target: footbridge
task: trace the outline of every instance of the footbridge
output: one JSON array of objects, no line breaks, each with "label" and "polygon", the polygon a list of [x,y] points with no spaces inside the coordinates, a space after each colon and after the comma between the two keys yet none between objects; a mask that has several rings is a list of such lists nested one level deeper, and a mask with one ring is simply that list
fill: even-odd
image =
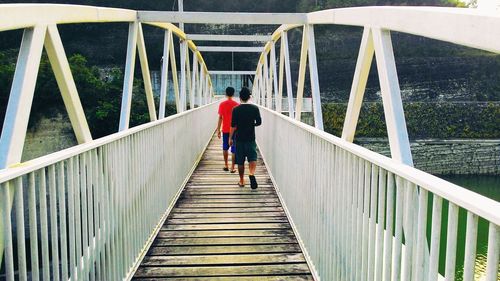
[{"label": "footbridge", "polygon": [[[392,30],[500,53],[500,16],[492,12],[453,8],[419,7],[370,7],[327,10],[304,14],[228,13],[140,11],[96,7],[64,5],[2,4],[0,8],[0,31],[24,29],[0,141],[0,279],[7,280],[406,280],[498,280],[500,247],[500,203],[414,168],[408,138],[391,39]],[[117,133],[98,139],[92,138],[58,29],[61,24],[94,23],[107,24],[111,22],[127,23],[129,28],[120,120]],[[249,69],[253,99],[260,107],[263,123],[256,133],[261,156],[258,169],[260,189],[237,188],[237,177],[222,171],[217,139],[213,137],[219,100],[214,98],[209,66],[204,63],[203,52],[261,52],[256,69]],[[358,26],[364,29],[342,136],[334,136],[323,131],[323,125],[314,30],[317,25],[341,25]],[[76,146],[25,162],[21,159],[41,55],[45,48],[78,142]],[[352,143],[368,75],[374,56],[379,79],[392,158],[385,157]],[[159,104],[155,105],[143,33],[143,25],[150,25],[165,31]],[[194,24],[277,25],[273,34],[244,36],[229,34],[186,34],[173,23]],[[151,122],[129,129],[135,61],[138,54]],[[303,30],[297,80],[292,79],[287,33],[293,29]],[[198,46],[195,41],[262,42],[259,47]],[[169,70],[172,76],[177,114],[165,117]],[[314,126],[303,124],[306,79],[309,83]]]}]

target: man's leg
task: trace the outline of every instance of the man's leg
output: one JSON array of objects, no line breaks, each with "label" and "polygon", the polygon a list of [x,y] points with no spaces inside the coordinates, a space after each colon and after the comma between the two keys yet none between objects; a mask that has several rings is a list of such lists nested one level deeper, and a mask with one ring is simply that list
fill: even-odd
[{"label": "man's leg", "polygon": [[235,170],[235,153],[232,153],[232,161],[231,168],[231,172],[234,172]]},{"label": "man's leg", "polygon": [[224,161],[225,165],[224,166],[224,170],[226,171],[230,170],[228,168],[228,159],[229,141],[229,134],[227,133],[223,133],[223,145],[222,143]]},{"label": "man's leg", "polygon": [[256,161],[252,161],[250,162],[249,163],[249,175],[255,175],[255,172],[257,163]]},{"label": "man's leg", "polygon": [[244,178],[245,166],[244,164],[242,165],[238,165],[238,170],[240,179],[239,181],[240,185],[244,185]]},{"label": "man's leg", "polygon": [[231,169],[231,173],[234,173],[235,171],[235,163],[236,153],[235,140],[233,136],[233,144],[230,149],[231,155],[232,153],[232,155],[231,159],[232,157]]},{"label": "man's leg", "polygon": [[256,146],[255,142],[252,142],[248,144],[248,149],[249,149],[248,153],[249,171],[249,178],[252,190],[258,188],[258,184],[255,177],[255,173],[257,161],[257,157]]},{"label": "man's leg", "polygon": [[223,150],[224,163],[225,163],[224,167],[227,168],[228,168],[228,150]]}]

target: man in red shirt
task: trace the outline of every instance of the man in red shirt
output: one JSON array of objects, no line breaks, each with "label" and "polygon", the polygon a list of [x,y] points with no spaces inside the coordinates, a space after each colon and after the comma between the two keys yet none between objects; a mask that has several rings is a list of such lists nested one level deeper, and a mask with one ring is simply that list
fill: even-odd
[{"label": "man in red shirt", "polygon": [[[229,142],[229,137],[231,126],[232,112],[233,108],[239,105],[239,103],[233,100],[235,89],[229,86],[226,90],[226,100],[219,105],[218,115],[219,115],[217,131],[217,135],[220,140],[221,136],[221,131],[222,131],[223,143],[223,153],[225,165],[223,169],[225,171],[229,171],[228,164],[228,152],[231,148],[232,158],[231,173],[235,173],[235,152],[236,152],[234,144],[230,147]],[[221,129],[222,125],[222,130]]]}]

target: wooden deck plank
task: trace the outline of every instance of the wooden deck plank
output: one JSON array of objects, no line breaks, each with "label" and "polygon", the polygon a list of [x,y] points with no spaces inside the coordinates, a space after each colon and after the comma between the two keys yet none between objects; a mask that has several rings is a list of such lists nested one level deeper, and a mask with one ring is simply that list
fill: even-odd
[{"label": "wooden deck plank", "polygon": [[260,264],[287,263],[304,263],[306,258],[300,253],[295,253],[289,254],[283,253],[285,254],[264,254],[242,255],[229,255],[215,256],[211,255],[193,256],[148,256],[143,261],[142,266],[178,266],[182,265],[187,266],[196,266],[219,265],[237,265]]},{"label": "wooden deck plank", "polygon": [[287,217],[264,217],[260,218],[256,217],[257,218],[199,218],[177,219],[169,219],[167,223],[170,224],[215,224],[236,223],[240,224],[247,223],[284,223],[288,222]]},{"label": "wooden deck plank", "polygon": [[237,187],[238,175],[222,171],[223,163],[220,148],[220,140],[214,138],[199,164],[151,246],[132,280],[172,280],[229,281],[262,280],[266,281],[289,280],[314,280],[273,185],[260,156],[258,160],[257,179],[259,186],[258,190],[251,190],[248,182],[245,188]]},{"label": "wooden deck plank", "polygon": [[214,238],[216,237],[206,238],[172,238],[156,239],[153,244],[153,246],[175,246],[198,245],[211,245],[209,246],[218,245],[259,245],[280,244],[284,244],[288,243],[292,244],[296,243],[295,237],[291,236],[277,236],[273,237],[222,237]]},{"label": "wooden deck plank", "polygon": [[170,278],[157,277],[151,278],[135,278],[132,280],[139,281],[173,281],[171,280],[180,281],[310,281],[314,280],[312,275],[283,275],[267,276],[258,275],[254,276],[240,276],[218,277],[186,277],[178,278],[180,277]]},{"label": "wooden deck plank", "polygon": [[232,266],[202,267],[141,267],[137,270],[136,275],[138,277],[161,277],[166,276],[179,277],[204,276],[202,277],[219,276],[236,276],[240,275],[244,276],[253,275],[265,275],[288,274],[309,274],[309,269],[306,263],[299,263],[297,264],[286,264],[264,265],[240,266],[236,267]]},{"label": "wooden deck plank", "polygon": [[236,208],[188,208],[184,207],[186,208],[182,208],[174,209],[171,211],[174,213],[238,213],[261,212],[274,212],[278,211],[283,212],[283,208],[281,207],[267,207],[245,208],[240,207]]},{"label": "wooden deck plank", "polygon": [[230,230],[251,229],[288,229],[292,227],[287,223],[251,223],[241,224],[235,223],[229,224],[198,224],[182,225],[178,225],[168,224],[163,226],[162,229],[167,230]]},{"label": "wooden deck plank", "polygon": [[173,213],[168,217],[171,219],[176,219],[197,218],[246,218],[277,217],[286,217],[285,212],[254,212],[250,213]]},{"label": "wooden deck plank", "polygon": [[147,255],[195,255],[218,254],[224,255],[227,254],[250,253],[300,253],[301,250],[298,244],[274,244],[272,245],[241,245],[221,246],[217,245],[213,246],[188,246],[190,247],[182,246],[151,247]]},{"label": "wooden deck plank", "polygon": [[245,237],[278,236],[288,236],[293,235],[293,231],[290,229],[267,229],[265,230],[214,230],[206,231],[208,230],[188,231],[167,231],[163,230],[158,233],[157,239],[166,238],[177,237],[181,238],[188,237]]}]

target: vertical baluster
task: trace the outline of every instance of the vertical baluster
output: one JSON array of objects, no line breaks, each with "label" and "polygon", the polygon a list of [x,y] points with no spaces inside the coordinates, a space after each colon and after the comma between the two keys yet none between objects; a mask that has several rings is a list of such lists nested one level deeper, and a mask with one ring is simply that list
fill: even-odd
[{"label": "vertical baluster", "polygon": [[467,222],[466,235],[465,252],[464,259],[465,257],[464,264],[463,281],[473,281],[474,277],[475,268],[476,252],[477,243],[478,225],[478,216],[470,212],[467,212]]},{"label": "vertical baluster", "polygon": [[379,174],[378,199],[378,209],[377,213],[378,215],[376,231],[375,262],[375,281],[382,281],[383,265],[383,250],[384,246],[383,235],[384,229],[385,209],[385,205],[387,177],[387,172],[383,168],[379,168]]},{"label": "vertical baluster", "polygon": [[350,219],[351,223],[350,228],[350,252],[349,250],[350,258],[350,264],[351,272],[350,276],[351,280],[355,280],[356,278],[355,276],[358,269],[355,265],[356,263],[355,261],[357,257],[356,254],[356,228],[357,224],[356,220],[357,200],[357,195],[358,175],[357,177],[358,171],[358,157],[352,155],[352,164],[349,166],[352,171],[351,175],[351,179],[352,183],[350,187],[351,197],[352,198],[351,203],[351,214]]},{"label": "vertical baluster", "polygon": [[500,249],[500,227],[491,222],[489,225],[488,246],[487,260],[486,275],[485,281],[493,281],[497,280],[498,274],[499,265]]},{"label": "vertical baluster", "polygon": [[405,204],[404,221],[409,222],[405,225],[408,227],[404,228],[405,246],[405,252],[403,257],[402,274],[402,281],[411,281],[411,277],[413,261],[413,247],[415,238],[414,235],[414,225],[412,222],[414,217],[413,194],[414,190],[416,187],[414,184],[408,181],[404,187],[405,199]]},{"label": "vertical baluster", "polygon": [[401,257],[402,247],[403,225],[403,209],[404,199],[405,181],[400,177],[396,177],[396,195],[395,228],[394,241],[392,267],[392,281],[399,281],[401,278]]},{"label": "vertical baluster", "polygon": [[13,239],[12,234],[11,209],[11,189],[9,185],[13,183],[9,182],[0,185],[0,199],[3,217],[2,216],[3,224],[3,233],[5,258],[4,258],[6,273],[7,280],[14,280],[15,277],[14,266]]},{"label": "vertical baluster", "polygon": [[334,230],[334,238],[333,242],[335,247],[334,248],[335,261],[334,264],[334,274],[335,280],[339,280],[340,278],[341,265],[340,240],[340,226],[341,218],[340,214],[341,198],[341,186],[342,170],[343,164],[341,160],[340,148],[335,147],[334,151],[335,159],[335,175],[334,179],[335,189],[335,203],[334,207],[335,227],[332,226]]},{"label": "vertical baluster", "polygon": [[29,216],[30,242],[30,247],[31,269],[31,275],[33,280],[39,280],[39,264],[38,257],[39,259],[38,250],[38,231],[37,220],[36,197],[35,186],[36,184],[34,171],[28,175],[28,194]]},{"label": "vertical baluster", "polygon": [[88,231],[88,258],[87,262],[88,270],[90,276],[90,280],[95,281],[95,242],[94,223],[93,210],[95,207],[93,200],[93,161],[91,152],[84,153],[86,161],[86,179],[87,201],[87,209],[88,225],[87,223]]},{"label": "vertical baluster", "polygon": [[367,280],[375,280],[375,262],[376,228],[377,196],[379,171],[378,167],[372,164],[371,170],[371,187],[370,196],[371,200],[370,205],[370,210],[369,233],[369,249],[368,251],[369,255],[368,260],[368,276]]},{"label": "vertical baluster", "polygon": [[82,178],[80,171],[80,160],[81,156],[75,156],[74,159],[73,184],[75,193],[75,216],[76,248],[77,275],[78,280],[83,280],[83,266],[82,261],[83,257],[82,242],[82,212],[81,191],[80,182]]},{"label": "vertical baluster", "polygon": [[356,246],[355,265],[356,271],[355,280],[361,280],[362,258],[362,248],[363,244],[362,240],[363,220],[363,199],[364,192],[363,194],[364,184],[364,160],[358,157],[358,168],[357,199],[357,208],[356,206],[357,213],[357,217],[356,222],[357,220],[356,231]]},{"label": "vertical baluster", "polygon": [[59,232],[61,255],[61,280],[68,280],[69,277],[68,272],[68,256],[67,241],[66,206],[66,193],[64,171],[64,162],[59,162],[57,165],[57,187],[59,203],[59,217],[60,225]]},{"label": "vertical baluster", "polygon": [[43,280],[50,280],[49,256],[48,233],[47,207],[46,192],[46,180],[45,169],[41,169],[39,172],[39,189],[40,211],[40,216],[41,238],[42,262],[42,266]]},{"label": "vertical baluster", "polygon": [[18,264],[19,280],[27,280],[26,248],[25,230],[24,207],[24,201],[23,178],[19,177],[12,181],[16,189],[15,190],[16,219],[17,229],[16,234],[17,236]]},{"label": "vertical baluster", "polygon": [[88,216],[88,207],[87,184],[87,157],[85,153],[80,156],[80,178],[81,200],[81,206],[82,228],[82,233],[83,241],[82,239],[83,249],[83,262],[82,264],[83,274],[82,278],[85,280],[89,280],[89,253]]},{"label": "vertical baluster", "polygon": [[449,201],[447,236],[446,253],[445,279],[445,280],[450,281],[455,280],[455,273],[457,242],[458,219],[458,215],[459,209],[457,205]]},{"label": "vertical baluster", "polygon": [[58,238],[57,209],[56,174],[54,165],[50,165],[48,168],[49,182],[49,189],[50,211],[50,226],[52,253],[52,275],[53,280],[59,280],[59,255]]},{"label": "vertical baluster", "polygon": [[392,250],[393,240],[394,218],[394,198],[395,194],[394,185],[394,176],[392,173],[388,173],[387,180],[387,187],[386,218],[386,222],[384,242],[384,251],[383,280],[390,280],[391,276],[392,262]]},{"label": "vertical baluster", "polygon": [[103,207],[99,199],[102,198],[100,195],[102,187],[99,182],[98,167],[97,149],[95,149],[90,152],[91,153],[92,165],[93,198],[94,206],[93,210],[94,214],[94,256],[96,271],[97,280],[102,280],[101,267],[101,234],[103,230],[100,224],[100,215],[99,210]]},{"label": "vertical baluster", "polygon": [[364,173],[363,208],[363,217],[362,240],[362,250],[361,257],[362,255],[361,275],[360,280],[363,281],[367,280],[368,262],[368,246],[369,242],[368,238],[369,223],[370,199],[370,188],[371,166],[369,161],[365,161]]},{"label": "vertical baluster", "polygon": [[67,167],[66,171],[67,175],[68,199],[68,220],[69,228],[68,226],[69,234],[69,259],[70,271],[71,279],[75,281],[78,276],[77,270],[78,266],[77,262],[76,239],[75,226],[76,228],[76,216],[75,212],[76,208],[75,199],[76,196],[74,180],[75,173],[74,172],[74,158],[72,157],[67,160]]},{"label": "vertical baluster", "polygon": [[439,253],[440,251],[441,226],[442,216],[442,198],[437,195],[433,195],[432,220],[431,238],[430,245],[430,250],[429,269],[428,276],[427,280],[437,280],[438,278]]},{"label": "vertical baluster", "polygon": [[424,260],[425,251],[428,251],[426,240],[427,211],[427,207],[428,193],[426,189],[420,188],[419,192],[418,211],[417,236],[416,261],[416,271],[415,280],[417,281],[424,280],[425,267]]}]

